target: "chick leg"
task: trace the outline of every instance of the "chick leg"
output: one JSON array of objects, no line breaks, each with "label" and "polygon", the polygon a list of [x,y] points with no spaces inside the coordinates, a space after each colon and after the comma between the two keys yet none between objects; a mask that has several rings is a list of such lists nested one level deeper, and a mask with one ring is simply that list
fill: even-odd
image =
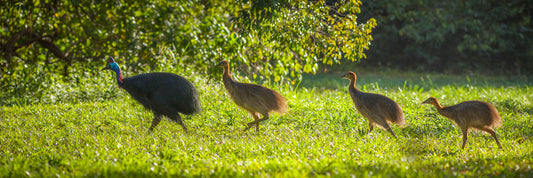
[{"label": "chick leg", "polygon": [[468,133],[468,128],[460,128],[462,129],[463,137],[462,148],[463,150],[467,141]]},{"label": "chick leg", "polygon": [[385,125],[383,125],[384,128],[391,133],[394,137],[394,138],[398,138],[397,137],[393,131],[389,124],[385,123]]},{"label": "chick leg", "polygon": [[370,122],[369,123],[369,132],[368,130],[367,134],[371,134],[370,133],[374,128],[374,123]]},{"label": "chick leg", "polygon": [[258,120],[260,120],[257,114],[258,113],[252,112],[250,110],[251,115],[253,116],[254,120],[253,122],[247,123],[247,127],[243,130],[246,131],[252,127],[254,122],[255,124],[256,122],[256,131],[260,130],[259,129],[259,124]]},{"label": "chick leg", "polygon": [[495,139],[497,144],[499,147],[499,148],[503,150],[503,149],[497,137],[495,132],[492,128],[488,127],[483,127],[485,128],[480,129],[487,132]]},{"label": "chick leg", "polygon": [[261,122],[269,119],[269,117],[268,113],[262,113],[263,117],[264,118],[258,119],[256,120],[247,124],[249,128],[250,127],[253,126],[255,124],[256,124],[258,129],[259,122]]}]

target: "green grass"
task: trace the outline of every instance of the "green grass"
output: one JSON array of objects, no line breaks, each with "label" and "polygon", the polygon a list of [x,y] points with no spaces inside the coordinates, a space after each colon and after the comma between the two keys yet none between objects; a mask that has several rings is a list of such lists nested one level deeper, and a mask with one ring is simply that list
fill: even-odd
[{"label": "green grass", "polygon": [[[368,125],[366,119],[356,112],[347,92],[348,80],[340,78],[341,72],[306,76],[298,87],[273,87],[285,96],[289,103],[290,110],[286,115],[273,114],[271,119],[262,123],[260,133],[253,130],[242,132],[245,123],[253,120],[249,114],[235,105],[225,91],[221,81],[210,81],[198,78],[192,78],[200,93],[203,107],[202,113],[185,120],[190,132],[186,135],[178,124],[166,120],[160,123],[153,133],[146,133],[153,115],[141,107],[111,80],[112,74],[102,73],[102,77],[91,77],[87,85],[59,84],[49,87],[55,92],[47,92],[55,99],[45,98],[34,104],[7,104],[0,107],[0,177],[111,176],[129,177],[164,176],[208,176],[227,177],[242,176],[277,177],[352,176],[417,177],[482,176],[533,177],[533,160],[532,127],[533,101],[532,82],[525,78],[519,79],[502,77],[462,76],[387,71],[375,72],[363,69],[358,72],[358,89],[385,95],[398,102],[403,109],[407,122],[407,127],[392,126],[397,139],[382,129],[376,129],[367,135]],[[494,140],[489,135],[478,132],[471,132],[465,150],[460,149],[462,133],[452,122],[437,114],[434,107],[419,104],[429,96],[436,96],[443,105],[451,105],[466,100],[483,100],[494,104],[503,118],[503,127],[495,129],[505,150],[499,150]],[[91,88],[95,86],[105,94],[99,93]]]}]

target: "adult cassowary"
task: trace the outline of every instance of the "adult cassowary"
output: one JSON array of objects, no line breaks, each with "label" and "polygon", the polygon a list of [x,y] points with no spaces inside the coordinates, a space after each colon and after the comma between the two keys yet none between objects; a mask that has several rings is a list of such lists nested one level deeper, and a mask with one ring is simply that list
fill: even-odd
[{"label": "adult cassowary", "polygon": [[198,94],[194,86],[189,81],[182,77],[171,73],[152,73],[142,74],[126,78],[122,77],[120,68],[113,58],[109,58],[106,66],[101,70],[112,70],[116,73],[116,77],[119,87],[127,91],[134,99],[140,103],[147,109],[153,111],[154,117],[149,131],[153,131],[153,130],[161,120],[161,116],[165,116],[174,121],[178,122],[183,128],[185,132],[188,132],[187,128],[182,119],[179,113],[189,115],[200,112],[201,108]]}]

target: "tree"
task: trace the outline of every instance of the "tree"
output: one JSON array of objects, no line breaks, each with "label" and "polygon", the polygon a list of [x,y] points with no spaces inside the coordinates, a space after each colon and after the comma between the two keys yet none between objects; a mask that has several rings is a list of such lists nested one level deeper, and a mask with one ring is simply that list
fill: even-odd
[{"label": "tree", "polygon": [[34,1],[3,1],[2,16],[3,27],[0,31],[1,37],[2,55],[3,59],[1,64],[4,69],[11,70],[21,64],[32,64],[41,63],[57,67],[61,66],[63,75],[67,75],[69,66],[74,62],[81,62],[101,60],[107,55],[133,56],[133,60],[142,60],[155,55],[149,50],[163,44],[172,43],[172,32],[165,28],[165,19],[173,17],[172,4],[163,2],[109,1],[65,1],[38,0]]},{"label": "tree", "polygon": [[360,12],[361,1],[356,0],[344,1],[284,1],[254,0],[252,1],[243,1],[243,6],[236,24],[239,34],[246,34],[245,39],[250,40],[244,53],[250,60],[249,64],[259,63],[263,65],[256,69],[276,72],[278,76],[285,76],[298,77],[301,71],[314,73],[318,67],[319,62],[329,65],[340,62],[344,59],[355,61],[365,57],[364,50],[368,50],[372,40],[371,31],[377,25],[375,20],[371,18],[363,23],[358,23],[356,14]]},{"label": "tree", "polygon": [[369,48],[372,38],[370,34],[377,23],[372,18],[364,23],[358,23],[356,15],[360,10],[361,2],[357,0],[331,1],[211,1],[207,0],[189,1],[128,1],[124,0],[106,1],[84,1],[28,0],[26,1],[3,1],[0,12],[2,24],[0,35],[2,73],[11,73],[20,69],[23,64],[47,66],[67,76],[72,63],[104,63],[105,56],[114,56],[132,68],[154,65],[162,54],[160,49],[173,48],[179,63],[189,65],[200,71],[206,71],[212,65],[222,59],[229,59],[246,68],[245,72],[251,76],[274,76],[277,81],[284,76],[299,77],[302,72],[315,72],[318,61],[327,64],[337,63],[342,59],[356,60],[365,57],[363,51]]},{"label": "tree", "polygon": [[533,29],[531,23],[533,5],[530,1],[524,0],[493,1],[481,0],[468,0],[439,1],[423,0],[416,1],[404,0],[387,0],[383,1],[367,1],[364,10],[364,16],[375,17],[380,25],[375,31],[373,48],[368,52],[372,59],[369,63],[391,65],[407,68],[419,68],[424,70],[443,71],[458,71],[475,70],[521,74],[532,74],[533,68],[533,62],[529,59],[533,58]]}]

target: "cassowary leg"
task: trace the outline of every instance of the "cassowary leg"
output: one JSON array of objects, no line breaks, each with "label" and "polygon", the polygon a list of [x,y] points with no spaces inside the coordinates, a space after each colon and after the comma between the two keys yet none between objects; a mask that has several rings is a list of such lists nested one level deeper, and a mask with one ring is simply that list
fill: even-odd
[{"label": "cassowary leg", "polygon": [[385,123],[383,126],[386,130],[390,132],[394,137],[394,138],[398,138],[397,137],[393,131],[389,124]]},{"label": "cassowary leg", "polygon": [[257,114],[257,113],[250,111],[250,114],[253,116],[254,120],[253,122],[247,123],[247,126],[244,131],[245,131],[252,127],[254,125],[250,123],[257,122],[256,124],[256,129],[258,132],[259,128],[259,123],[257,121],[259,120],[259,118]]},{"label": "cassowary leg", "polygon": [[[256,131],[259,131],[259,122],[257,122],[256,125]],[[254,119],[257,120],[259,120],[259,117],[256,115]]]},{"label": "cassowary leg", "polygon": [[187,132],[188,134],[188,130],[180,115],[178,113],[175,117],[177,118],[175,119],[182,127],[186,134]]},{"label": "cassowary leg", "polygon": [[149,132],[152,132],[154,128],[158,125],[161,120],[161,115],[157,114],[154,114],[155,116],[153,120],[152,119],[152,124],[150,128],[149,127]]},{"label": "cassowary leg", "polygon": [[259,124],[259,122],[261,122],[269,119],[269,116],[267,112],[263,113],[262,112],[263,118],[259,119],[257,119],[254,121],[247,124],[249,128],[250,127],[253,126],[255,123],[257,127],[257,132],[259,129],[258,130]]},{"label": "cassowary leg", "polygon": [[503,149],[497,137],[495,132],[492,128],[488,127],[485,127],[480,129],[487,132],[496,140],[496,142],[499,147],[499,148],[503,150]]},{"label": "cassowary leg", "polygon": [[462,148],[463,150],[467,141],[468,133],[468,128],[464,127],[466,128],[460,128],[462,129],[463,137]]},{"label": "cassowary leg", "polygon": [[[259,119],[259,115],[258,117],[257,113],[254,113],[254,115],[253,113],[254,121],[258,121]],[[256,131],[259,131],[259,122],[257,122],[256,125]]]},{"label": "cassowary leg", "polygon": [[369,134],[374,128],[374,123],[373,122],[369,122],[369,131],[366,133]]}]

